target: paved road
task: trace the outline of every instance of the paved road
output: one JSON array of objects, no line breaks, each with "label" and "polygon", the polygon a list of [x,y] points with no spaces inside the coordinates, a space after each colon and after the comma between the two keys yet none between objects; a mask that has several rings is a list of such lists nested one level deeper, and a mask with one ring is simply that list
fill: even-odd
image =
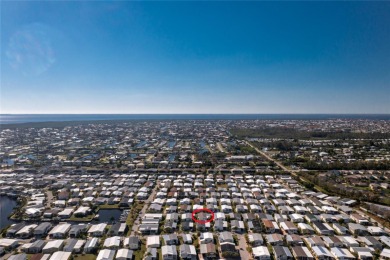
[{"label": "paved road", "polygon": [[296,171],[289,169],[282,164],[278,161],[274,159],[267,154],[251,144],[250,142],[246,141],[245,142],[246,144],[253,148],[260,154],[270,161],[272,161],[273,162],[283,170],[293,174],[294,174],[294,176]]},{"label": "paved road", "polygon": [[45,191],[46,195],[46,206],[47,208],[51,208],[51,203],[52,203],[54,198],[53,195],[52,191],[48,190]]},{"label": "paved road", "polygon": [[[239,238],[238,249],[240,254],[240,258],[243,259],[252,259],[251,254],[247,251],[246,246],[247,248],[247,243],[244,235],[242,234],[237,234],[238,240]],[[242,247],[242,251],[241,249]]]},{"label": "paved road", "polygon": [[158,181],[147,200],[144,201],[144,205],[138,216],[134,222],[133,226],[132,227],[131,235],[135,235],[137,233],[139,224],[140,224],[140,218],[141,220],[144,216],[149,205],[148,204],[153,201],[154,198],[157,192],[158,185],[161,183]]}]

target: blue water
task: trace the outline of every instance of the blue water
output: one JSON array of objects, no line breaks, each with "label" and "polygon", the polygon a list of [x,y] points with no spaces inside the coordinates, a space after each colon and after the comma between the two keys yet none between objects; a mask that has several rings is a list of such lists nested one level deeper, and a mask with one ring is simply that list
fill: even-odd
[{"label": "blue water", "polygon": [[113,219],[116,222],[118,222],[123,211],[124,210],[116,209],[101,209],[98,211],[99,217],[99,222],[111,223]]},{"label": "blue water", "polygon": [[32,115],[24,114],[0,114],[0,124],[10,124],[36,122],[50,122],[73,121],[109,120],[241,120],[290,120],[330,119],[340,118],[347,119],[361,119],[390,120],[390,114],[36,114]]},{"label": "blue water", "polygon": [[176,154],[170,154],[169,156],[169,160],[168,158],[169,162],[173,162],[175,160],[176,156]]},{"label": "blue water", "polygon": [[135,148],[141,148],[148,143],[146,141],[142,141],[136,145]]},{"label": "blue water", "polygon": [[14,165],[14,159],[5,159],[1,162],[4,164],[10,166]]},{"label": "blue water", "polygon": [[10,198],[6,196],[0,196],[0,230],[9,225],[14,223],[13,221],[8,219],[8,216],[10,216],[12,212],[14,207],[17,205],[17,201],[14,199]]},{"label": "blue water", "polygon": [[206,143],[204,141],[200,141],[200,143],[199,143],[201,148],[199,152],[199,154],[202,154],[209,151],[206,147]]},{"label": "blue water", "polygon": [[168,148],[173,148],[175,146],[176,142],[177,141],[170,141],[168,144]]}]

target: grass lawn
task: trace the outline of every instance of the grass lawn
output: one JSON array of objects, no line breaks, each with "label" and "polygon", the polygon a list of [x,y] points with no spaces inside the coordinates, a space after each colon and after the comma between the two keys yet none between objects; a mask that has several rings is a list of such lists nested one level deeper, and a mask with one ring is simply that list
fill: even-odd
[{"label": "grass lawn", "polygon": [[134,254],[134,259],[142,259],[146,251],[146,245],[142,243],[141,244],[141,248],[139,250],[135,250],[133,254]]},{"label": "grass lawn", "polygon": [[144,205],[139,203],[140,202],[135,202],[133,206],[131,207],[130,211],[126,220],[126,224],[127,224],[129,228],[128,235],[132,234],[131,233],[132,226],[134,225],[135,220],[139,217],[139,213],[142,209]]},{"label": "grass lawn", "polygon": [[119,209],[119,204],[115,204],[111,205],[105,204],[106,205],[102,205],[98,208],[101,209]]},{"label": "grass lawn", "polygon": [[69,221],[84,222],[88,222],[92,221],[95,215],[91,215],[84,217],[75,217],[73,214],[72,217],[68,219]]},{"label": "grass lawn", "polygon": [[76,260],[94,260],[98,257],[96,255],[90,254],[87,254],[83,255],[75,255],[74,258]]},{"label": "grass lawn", "polygon": [[217,188],[228,188],[228,185],[226,184],[217,184]]}]

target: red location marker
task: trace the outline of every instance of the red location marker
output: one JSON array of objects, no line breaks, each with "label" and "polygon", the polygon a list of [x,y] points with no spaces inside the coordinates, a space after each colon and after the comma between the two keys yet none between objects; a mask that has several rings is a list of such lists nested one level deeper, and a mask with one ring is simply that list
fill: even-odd
[{"label": "red location marker", "polygon": [[[211,209],[203,208],[199,208],[201,209],[197,209],[192,212],[192,220],[197,223],[204,224],[210,222],[214,220],[214,215],[213,211],[209,210]],[[196,219],[195,214],[199,213],[200,212],[206,212],[211,214],[211,218],[208,220],[200,220]]]}]

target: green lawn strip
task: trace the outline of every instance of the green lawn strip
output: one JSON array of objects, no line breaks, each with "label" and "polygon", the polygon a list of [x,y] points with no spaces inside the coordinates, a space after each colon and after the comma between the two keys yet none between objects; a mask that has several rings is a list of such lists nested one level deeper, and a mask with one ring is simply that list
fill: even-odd
[{"label": "green lawn strip", "polygon": [[94,260],[98,257],[96,255],[90,254],[84,254],[80,255],[76,255],[74,256],[74,260]]}]

